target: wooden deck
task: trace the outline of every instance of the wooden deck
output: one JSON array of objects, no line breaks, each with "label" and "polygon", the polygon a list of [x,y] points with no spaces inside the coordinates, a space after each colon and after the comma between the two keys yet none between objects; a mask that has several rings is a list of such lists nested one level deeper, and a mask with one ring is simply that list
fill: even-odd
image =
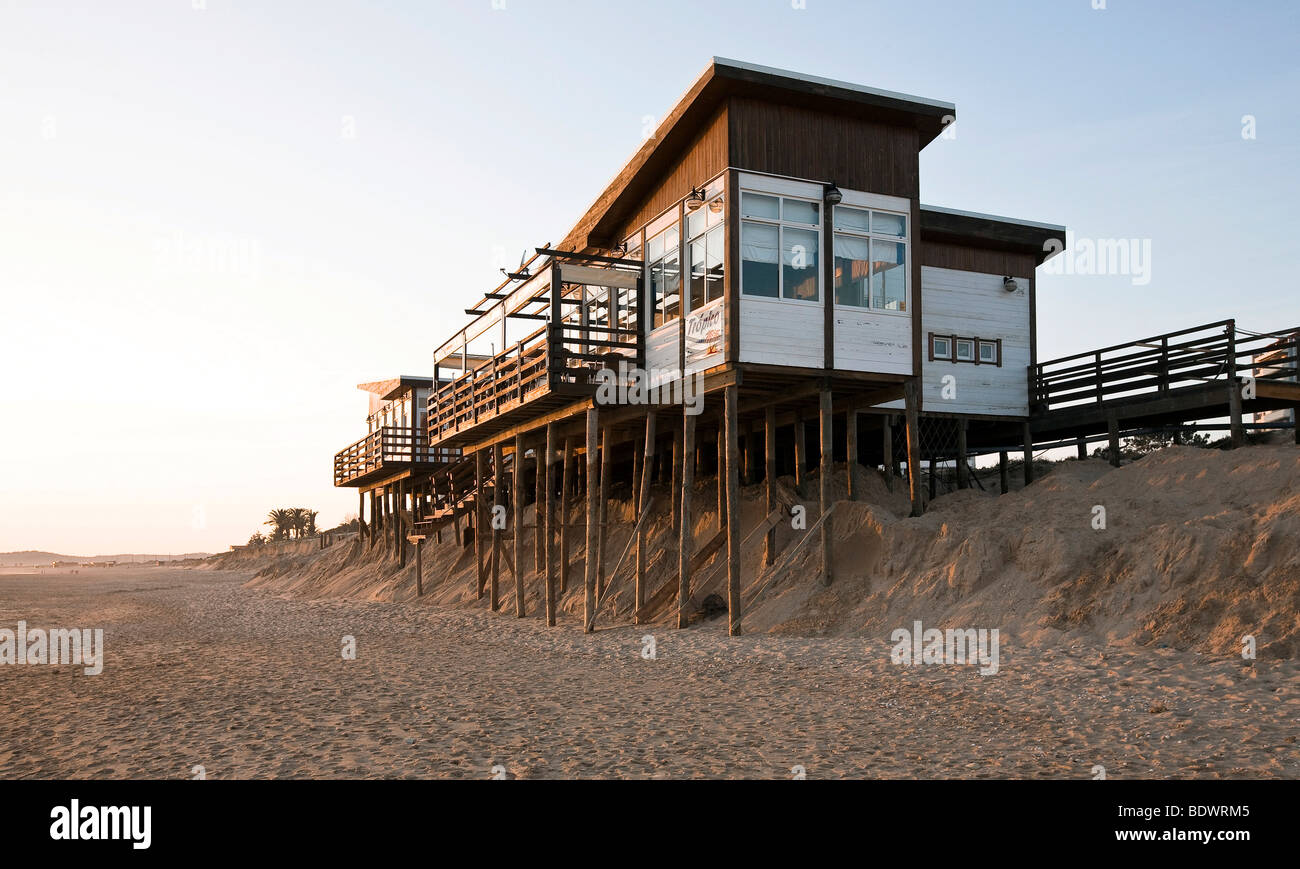
[{"label": "wooden deck", "polygon": [[383,427],[336,454],[334,460],[334,486],[362,488],[417,473],[431,473],[439,466],[460,457],[458,452],[429,446],[426,433],[407,427]]}]

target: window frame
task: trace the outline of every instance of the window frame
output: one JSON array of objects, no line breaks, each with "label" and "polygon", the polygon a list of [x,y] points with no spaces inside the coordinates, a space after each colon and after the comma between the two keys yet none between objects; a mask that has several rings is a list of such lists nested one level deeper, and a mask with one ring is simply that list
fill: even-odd
[{"label": "window frame", "polygon": [[[824,201],[812,196],[805,196],[745,188],[739,191],[740,198],[737,214],[739,225],[737,229],[740,234],[740,252],[738,267],[739,294],[742,299],[795,303],[805,305],[821,305],[825,303],[824,295],[827,291],[823,279],[825,256],[826,207]],[[751,223],[775,227],[777,231],[777,295],[773,297],[745,292],[744,226]],[[817,255],[818,261],[813,269],[817,283],[817,293],[814,299],[788,297],[785,294],[785,267],[784,263],[785,235],[784,231],[787,227],[794,230],[816,233],[818,246]],[[747,195],[769,197],[777,200],[777,218],[744,216],[744,200]],[[784,203],[786,199],[816,205],[818,210],[818,223],[811,224],[784,219]]]},{"label": "window frame", "polygon": [[[931,332],[927,334],[928,358],[930,362],[942,362],[981,365],[997,367],[1003,367],[1002,338],[994,339],[971,336]],[[970,359],[958,356],[958,343],[969,343],[974,354]],[[982,347],[993,347],[994,360],[983,360],[979,354]],[[936,348],[936,342],[947,342],[948,350],[945,355],[940,355]]]},{"label": "window frame", "polygon": [[[912,297],[910,276],[912,271],[912,252],[910,243],[912,218],[910,211],[903,211],[896,208],[880,207],[869,204],[854,204],[841,202],[833,207],[830,231],[833,237],[842,235],[867,241],[869,261],[872,265],[872,242],[903,244],[904,250],[904,289],[903,308],[899,310],[873,304],[872,280],[876,273],[873,265],[866,281],[868,297],[866,305],[857,305],[834,302],[837,307],[897,316],[911,316]],[[892,235],[872,229],[876,213],[902,218],[905,232],[901,235]],[[845,209],[866,213],[867,229],[855,228],[839,228],[835,217]],[[834,266],[832,262],[832,278],[834,278]]]}]

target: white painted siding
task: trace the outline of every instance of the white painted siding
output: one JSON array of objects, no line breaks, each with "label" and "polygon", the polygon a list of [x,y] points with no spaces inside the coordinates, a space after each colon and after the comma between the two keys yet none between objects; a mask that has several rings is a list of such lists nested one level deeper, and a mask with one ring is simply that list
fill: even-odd
[{"label": "white painted siding", "polygon": [[865,308],[836,305],[834,312],[834,368],[843,370],[912,375],[912,323],[910,315],[888,314]]},{"label": "white painted siding", "polygon": [[746,362],[801,367],[824,368],[824,309],[821,304],[791,300],[775,299],[741,295],[740,301],[740,361]]},{"label": "white painted siding", "polygon": [[[1024,278],[1017,279],[1018,289],[1011,293],[1003,289],[1003,276],[924,266],[921,270],[923,307],[922,320],[922,373],[923,407],[925,411],[1018,416],[1027,415],[1028,367],[1030,363],[1030,319],[1028,281]],[[929,361],[928,337],[930,333],[1002,340],[1002,366],[947,361]],[[942,398],[943,376],[948,374],[956,377],[956,399]]]},{"label": "white painted siding", "polygon": [[650,377],[650,385],[658,385],[678,379],[680,372],[680,322],[675,320],[653,331],[647,336],[646,363]]}]

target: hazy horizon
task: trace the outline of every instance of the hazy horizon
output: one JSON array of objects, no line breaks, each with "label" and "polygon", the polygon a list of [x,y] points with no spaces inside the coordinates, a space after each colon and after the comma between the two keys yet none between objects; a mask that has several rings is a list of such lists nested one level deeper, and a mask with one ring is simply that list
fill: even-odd
[{"label": "hazy horizon", "polygon": [[1150,240],[1150,278],[1039,273],[1039,357],[1045,358],[1229,317],[1256,331],[1297,325],[1290,228],[1282,209],[1300,197],[1295,166],[1298,8],[1288,4],[1130,3],[919,3],[874,8],[844,1],[665,3],[654,17],[629,3],[516,1],[372,6],[286,2],[267,8],[223,0],[133,3],[6,3],[0,19],[0,281],[6,304],[0,332],[3,497],[0,501],[0,550],[68,552],[220,552],[247,539],[273,507],[311,506],[329,528],[356,511],[356,492],[331,487],[332,454],[364,435],[366,402],[356,383],[431,370],[431,353],[522,251],[562,237],[715,54],[956,103],[958,124],[921,153],[923,203],[1067,225],[1076,238]]}]

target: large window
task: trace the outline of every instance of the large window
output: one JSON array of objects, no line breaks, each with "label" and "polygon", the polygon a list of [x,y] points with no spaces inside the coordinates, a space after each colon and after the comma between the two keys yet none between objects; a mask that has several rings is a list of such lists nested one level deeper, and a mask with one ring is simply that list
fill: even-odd
[{"label": "large window", "polygon": [[707,203],[687,213],[686,222],[687,227],[690,283],[689,294],[689,310],[694,311],[723,295],[723,270],[725,238],[723,224],[724,215],[723,198],[719,195],[709,199]]},{"label": "large window", "polygon": [[843,206],[834,208],[834,291],[836,304],[902,312],[907,310],[906,262],[907,252],[907,217],[902,214]]},{"label": "large window", "polygon": [[745,192],[741,200],[742,228],[742,293],[747,295],[818,302],[820,285],[819,252],[820,203],[796,198]]},{"label": "large window", "polygon": [[654,309],[652,329],[677,319],[681,312],[681,279],[680,234],[678,227],[674,224],[648,239],[646,243],[646,260],[650,279],[651,299]]}]

